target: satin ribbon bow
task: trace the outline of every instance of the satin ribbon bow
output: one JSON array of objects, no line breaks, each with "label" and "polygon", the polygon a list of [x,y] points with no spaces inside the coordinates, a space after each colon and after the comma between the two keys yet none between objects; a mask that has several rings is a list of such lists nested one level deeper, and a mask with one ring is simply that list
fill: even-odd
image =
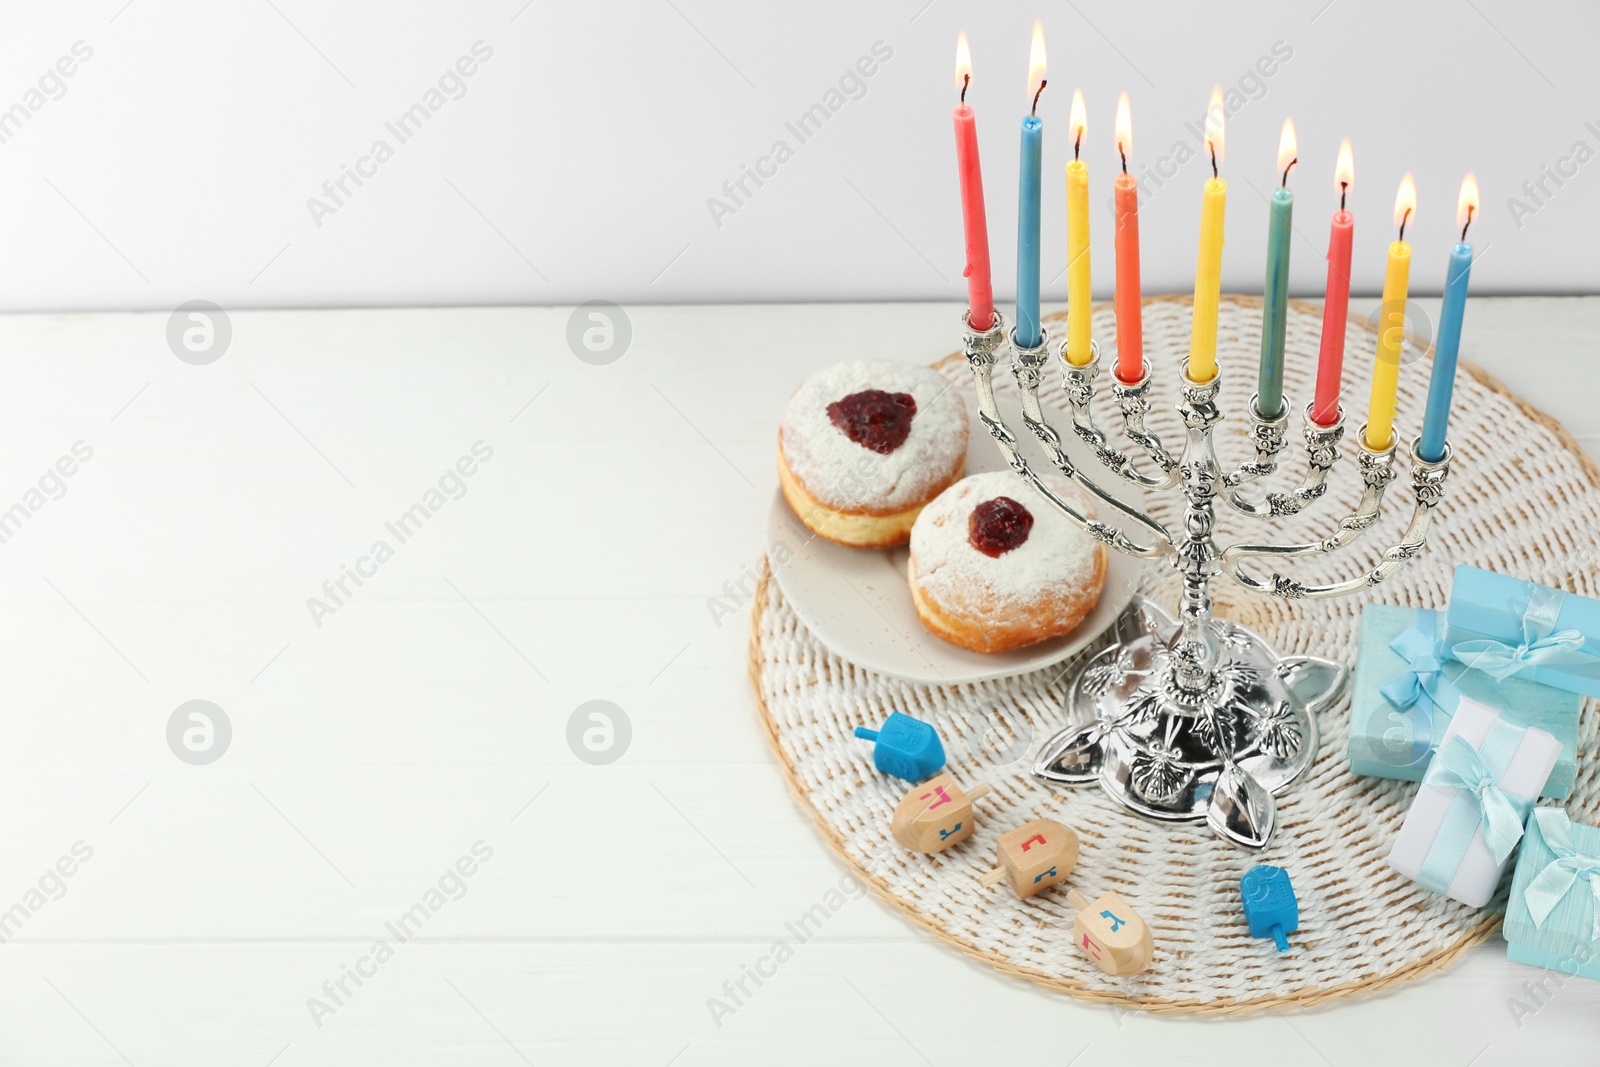
[{"label": "satin ribbon bow", "polygon": [[1431,627],[1426,627],[1420,622],[1405,630],[1390,642],[1389,648],[1407,662],[1407,670],[1398,677],[1381,687],[1382,696],[1397,708],[1403,710],[1419,704],[1422,710],[1430,712],[1441,703],[1440,676],[1442,665],[1439,648],[1434,638]]},{"label": "satin ribbon bow", "polygon": [[1558,904],[1580,878],[1587,882],[1594,899],[1592,917],[1591,940],[1600,944],[1600,857],[1581,854],[1572,845],[1569,819],[1565,812],[1556,808],[1539,808],[1533,812],[1545,843],[1556,858],[1548,863],[1533,880],[1523,896],[1536,927],[1541,927]]},{"label": "satin ribbon bow", "polygon": [[1582,651],[1585,640],[1584,634],[1576,629],[1554,630],[1565,593],[1542,586],[1534,586],[1522,618],[1523,642],[1514,646],[1490,637],[1459,642],[1452,647],[1451,654],[1467,666],[1484,672],[1497,681],[1501,681],[1528,668],[1542,664],[1561,665],[1589,664],[1595,660],[1594,655]]},{"label": "satin ribbon bow", "polygon": [[1479,752],[1457,734],[1434,757],[1429,773],[1429,783],[1458,789],[1474,797],[1480,812],[1485,839],[1497,864],[1503,864],[1515,848],[1523,833],[1523,823],[1527,809],[1532,803],[1531,799],[1522,800],[1522,811],[1500,787],[1484,763]]}]

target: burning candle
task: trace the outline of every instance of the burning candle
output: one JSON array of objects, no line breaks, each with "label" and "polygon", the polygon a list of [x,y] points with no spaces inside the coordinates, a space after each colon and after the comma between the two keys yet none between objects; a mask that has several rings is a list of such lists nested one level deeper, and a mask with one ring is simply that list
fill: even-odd
[{"label": "burning candle", "polygon": [[1404,336],[1405,311],[1408,293],[1410,247],[1404,240],[1404,230],[1414,213],[1416,205],[1416,191],[1413,176],[1407,171],[1400,184],[1395,202],[1394,217],[1398,230],[1398,238],[1389,246],[1373,378],[1365,440],[1367,447],[1379,450],[1390,448],[1394,442],[1393,428],[1400,361],[1400,350]]},{"label": "burning candle", "polygon": [[1036,113],[1039,98],[1045,86],[1045,53],[1041,22],[1036,21],[1032,32],[1028,80],[1029,113],[1022,122],[1017,251],[1018,258],[1015,332],[1017,343],[1025,348],[1036,348],[1041,341],[1039,294],[1042,124]]},{"label": "burning candle", "polygon": [[1083,366],[1091,362],[1092,300],[1090,264],[1089,205],[1087,166],[1079,157],[1082,141],[1086,131],[1086,108],[1081,91],[1074,90],[1069,121],[1069,135],[1072,139],[1074,158],[1066,167],[1067,222],[1068,320],[1067,361],[1074,366]]},{"label": "burning candle", "polygon": [[1336,167],[1336,182],[1340,199],[1339,209],[1332,217],[1328,251],[1328,272],[1325,293],[1317,379],[1312,412],[1312,420],[1320,426],[1329,427],[1338,421],[1339,400],[1350,285],[1350,271],[1353,236],[1353,214],[1346,209],[1346,197],[1353,180],[1353,154],[1349,138],[1341,141]]},{"label": "burning candle", "polygon": [[987,226],[974,112],[964,101],[971,78],[971,58],[967,35],[960,33],[957,41],[956,82],[960,92],[960,101],[953,110],[966,250],[966,264],[963,274],[967,280],[969,297],[968,317],[973,330],[984,331],[992,328],[994,316]]},{"label": "burning candle", "polygon": [[1280,186],[1271,195],[1266,273],[1264,284],[1263,319],[1258,380],[1258,415],[1275,419],[1283,413],[1282,387],[1286,325],[1287,295],[1292,233],[1293,193],[1286,187],[1289,172],[1297,161],[1297,144],[1292,120],[1286,118],[1283,123],[1276,169],[1282,176]]},{"label": "burning candle", "polygon": [[1458,223],[1462,226],[1461,239],[1452,249],[1449,258],[1437,340],[1434,347],[1434,361],[1418,455],[1424,460],[1435,462],[1443,459],[1446,442],[1446,433],[1473,251],[1472,246],[1466,242],[1467,230],[1479,205],[1479,193],[1475,177],[1469,173],[1463,180],[1458,200]]},{"label": "burning candle", "polygon": [[1143,377],[1142,332],[1142,305],[1139,254],[1137,181],[1128,173],[1128,157],[1131,152],[1131,117],[1128,93],[1120,94],[1116,115],[1115,133],[1118,152],[1121,160],[1121,173],[1115,178],[1116,258],[1115,310],[1117,330],[1117,377],[1126,384],[1137,383]]},{"label": "burning candle", "polygon": [[1220,86],[1215,86],[1212,92],[1205,120],[1206,142],[1214,175],[1204,185],[1201,229],[1197,261],[1190,345],[1187,368],[1190,380],[1201,383],[1208,382],[1217,375],[1215,355],[1221,284],[1220,275],[1227,185],[1220,177],[1219,166],[1223,152],[1224,110]]}]

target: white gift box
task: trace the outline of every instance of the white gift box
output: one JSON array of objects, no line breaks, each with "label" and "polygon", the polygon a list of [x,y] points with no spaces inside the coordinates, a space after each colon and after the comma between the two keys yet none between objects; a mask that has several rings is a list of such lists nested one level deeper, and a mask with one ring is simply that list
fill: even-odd
[{"label": "white gift box", "polygon": [[[1510,856],[1504,845],[1498,859],[1485,832],[1484,797],[1463,786],[1437,755],[1421,785],[1388,857],[1389,864],[1409,878],[1475,908],[1489,903]],[[1457,737],[1470,746],[1480,766],[1493,781],[1488,791],[1497,790],[1516,812],[1515,837],[1520,837],[1521,826],[1561,755],[1561,743],[1545,730],[1524,726],[1471,698],[1463,698],[1437,749],[1441,756]]]}]

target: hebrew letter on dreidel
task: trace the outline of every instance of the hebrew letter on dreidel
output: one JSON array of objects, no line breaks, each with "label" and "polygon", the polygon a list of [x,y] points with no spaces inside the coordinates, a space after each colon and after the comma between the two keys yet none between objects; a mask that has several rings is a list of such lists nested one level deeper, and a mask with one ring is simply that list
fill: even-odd
[{"label": "hebrew letter on dreidel", "polygon": [[1091,903],[1073,889],[1069,894],[1069,900],[1077,910],[1074,926],[1074,942],[1079,944],[1102,971],[1113,976],[1126,976],[1138,973],[1148,968],[1153,958],[1153,938],[1146,924],[1118,893],[1107,892]]},{"label": "hebrew letter on dreidel", "polygon": [[997,868],[980,877],[983,884],[992,885],[1005,878],[1019,898],[1026,899],[1065,881],[1075,866],[1079,848],[1078,836],[1072,829],[1052,820],[1037,819],[1002,834],[997,843]]},{"label": "hebrew letter on dreidel", "polygon": [[970,792],[964,791],[948,773],[942,773],[922,784],[912,788],[897,805],[891,825],[892,836],[905,848],[933,854],[969,838],[975,826],[973,802],[986,794],[989,788],[985,783],[974,786]]}]

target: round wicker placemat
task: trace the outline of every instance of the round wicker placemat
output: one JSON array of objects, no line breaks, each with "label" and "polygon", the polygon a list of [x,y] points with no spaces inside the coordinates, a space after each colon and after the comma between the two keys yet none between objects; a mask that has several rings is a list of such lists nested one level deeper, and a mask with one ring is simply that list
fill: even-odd
[{"label": "round wicker placemat", "polygon": [[[1201,825],[1162,825],[1130,815],[1094,787],[1058,791],[1033,779],[1028,768],[1039,745],[1063,725],[1066,682],[1081,659],[1024,676],[959,686],[920,686],[873,674],[832,654],[804,627],[765,573],[753,609],[749,668],[763,725],[789,785],[828,843],[879,897],[959,950],[1000,970],[1077,997],[1157,1012],[1227,1014],[1319,1002],[1383,988],[1445,966],[1496,930],[1500,917],[1425,891],[1392,871],[1385,858],[1416,786],[1348,773],[1348,701],[1323,714],[1320,751],[1307,775],[1279,798],[1280,829],[1259,857],[1222,844]],[[1261,632],[1281,650],[1352,660],[1364,600],[1442,608],[1456,564],[1470,563],[1593,596],[1600,593],[1594,530],[1600,529],[1600,473],[1566,431],[1476,367],[1461,366],[1450,433],[1455,458],[1445,500],[1436,513],[1427,550],[1367,598],[1289,602],[1255,596],[1224,578],[1212,586],[1217,612]],[[997,834],[1034,817],[1053,817],[1077,829],[1083,846],[1071,883],[1090,897],[1115,888],[1138,910],[1153,931],[1157,953],[1149,971],[1124,980],[1104,976],[1071,946],[1072,912],[1061,889],[1022,903],[1003,885],[985,891],[976,879],[992,865]],[[853,727],[876,724],[897,709],[935,724],[958,782],[990,784],[973,838],[938,857],[906,852],[888,836],[892,810],[908,785],[877,773]],[[1157,381],[1152,425],[1168,442],[1182,439],[1172,404],[1191,319],[1186,297],[1146,300],[1144,341]],[[1287,955],[1248,935],[1239,906],[1239,878],[1258,860],[1290,869],[1302,918]],[[1240,413],[1253,390],[1259,347],[1260,299],[1228,297],[1222,307],[1218,346],[1226,412]],[[1306,564],[1297,573],[1317,582],[1370,568],[1411,512],[1402,478],[1379,525],[1343,555]],[[1347,453],[1323,501],[1268,531],[1266,539],[1294,543],[1320,537],[1354,506],[1360,487]],[[1285,395],[1300,406],[1313,389],[1321,319],[1318,307],[1295,302],[1289,310]],[[1581,723],[1577,780],[1566,806],[1576,822],[1600,823],[1600,777],[1592,757],[1600,715],[1588,700]],[[1351,435],[1363,420],[1374,336],[1365,323],[1350,324],[1343,389]],[[1401,378],[1398,430],[1407,441],[1419,424],[1431,368],[1423,346],[1408,338]],[[1235,416],[1218,430],[1224,464],[1246,456],[1245,419]],[[1294,485],[1305,471],[1295,410],[1280,481]],[[1153,567],[1144,591],[1169,607],[1177,602],[1176,574]],[[1219,516],[1217,539],[1223,545],[1263,531],[1228,512]],[[971,383],[965,360],[955,353],[935,365],[963,389]],[[1109,306],[1095,310],[1096,336],[1115,337]],[[1003,411],[1016,411],[1015,385],[998,373]],[[1119,424],[1105,389],[1096,416],[1103,427]],[[1063,411],[1059,380],[1050,381],[1045,396]],[[1153,509],[1164,522],[1176,515],[1174,501]]]}]

